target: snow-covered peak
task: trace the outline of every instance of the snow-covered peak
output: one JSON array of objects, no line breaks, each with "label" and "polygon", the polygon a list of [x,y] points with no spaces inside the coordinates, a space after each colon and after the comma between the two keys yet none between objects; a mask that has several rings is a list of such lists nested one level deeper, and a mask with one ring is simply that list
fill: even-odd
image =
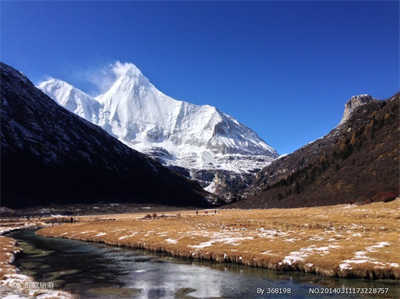
[{"label": "snow-covered peak", "polygon": [[117,77],[118,78],[123,76],[134,77],[138,77],[143,76],[142,72],[140,70],[137,66],[132,63],[123,63],[119,61],[116,61],[111,67],[113,72]]},{"label": "snow-covered peak", "polygon": [[[104,72],[110,77],[107,81],[111,81],[112,83],[108,89],[105,94],[109,94],[115,92],[118,90],[122,91],[125,93],[133,92],[137,92],[139,88],[148,88],[152,86],[148,79],[144,76],[138,67],[131,63],[124,63],[117,61],[109,66],[109,70]],[[98,95],[98,100],[105,99],[104,94]]]},{"label": "snow-covered peak", "polygon": [[[156,88],[142,73],[134,64],[117,62],[110,66],[115,80],[106,92],[94,98],[68,84],[44,82],[38,86],[61,105],[100,126],[108,132],[129,146],[142,152],[149,153],[158,152],[161,148],[163,153],[163,163],[191,169],[221,169],[239,172],[245,172],[261,168],[278,156],[275,150],[258,137],[256,133],[242,124],[232,117],[209,105],[197,105],[171,98]],[[75,104],[80,98],[87,107],[98,107],[97,119],[91,114],[87,118],[85,113],[77,111],[69,101]]]}]

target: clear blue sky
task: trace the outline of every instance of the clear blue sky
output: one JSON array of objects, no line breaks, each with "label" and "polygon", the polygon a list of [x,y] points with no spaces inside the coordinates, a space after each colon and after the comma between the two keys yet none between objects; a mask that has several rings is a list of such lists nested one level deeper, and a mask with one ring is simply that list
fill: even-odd
[{"label": "clear blue sky", "polygon": [[1,60],[20,70],[36,83],[48,76],[63,79],[88,92],[96,93],[95,84],[88,82],[88,75],[117,60],[135,63],[155,86],[172,97],[198,104],[210,104],[231,115],[254,130],[281,154],[291,152],[308,142],[326,134],[340,121],[345,103],[353,94],[368,93],[378,98],[387,98],[399,90],[399,5],[397,1],[350,1],[240,2],[80,2],[3,2],[1,6]]}]

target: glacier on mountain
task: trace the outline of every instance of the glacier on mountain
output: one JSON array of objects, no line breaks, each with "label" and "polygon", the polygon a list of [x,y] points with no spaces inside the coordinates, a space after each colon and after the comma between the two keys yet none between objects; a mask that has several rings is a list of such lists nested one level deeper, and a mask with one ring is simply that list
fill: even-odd
[{"label": "glacier on mountain", "polygon": [[251,173],[266,166],[278,156],[277,152],[260,138],[256,133],[230,116],[209,105],[197,105],[173,99],[160,91],[150,82],[134,64],[116,62],[111,68],[115,79],[110,88],[104,93],[96,97],[92,97],[82,91],[63,81],[53,78],[40,83],[38,87],[60,105],[102,128],[133,149],[149,154],[167,166],[177,166],[192,170],[224,170],[239,173]]}]

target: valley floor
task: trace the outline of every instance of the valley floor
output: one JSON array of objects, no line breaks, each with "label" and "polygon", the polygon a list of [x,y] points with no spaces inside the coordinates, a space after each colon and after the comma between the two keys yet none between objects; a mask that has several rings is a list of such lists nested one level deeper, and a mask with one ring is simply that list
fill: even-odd
[{"label": "valley floor", "polygon": [[170,211],[159,213],[139,213],[73,217],[77,223],[45,227],[37,232],[42,236],[69,238],[164,252],[175,256],[204,259],[220,262],[230,262],[279,270],[295,270],[319,274],[327,276],[400,279],[400,197],[393,201],[385,203],[381,202],[364,205],[341,205],[309,208],[254,210],[226,210]]}]

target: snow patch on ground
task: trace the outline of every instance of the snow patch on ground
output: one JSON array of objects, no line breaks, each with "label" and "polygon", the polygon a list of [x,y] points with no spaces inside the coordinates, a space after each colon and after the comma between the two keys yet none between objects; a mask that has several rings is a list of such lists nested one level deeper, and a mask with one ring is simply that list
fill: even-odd
[{"label": "snow patch on ground", "polygon": [[178,240],[167,238],[169,239],[164,240],[168,243],[173,244],[177,244],[178,242]]},{"label": "snow patch on ground", "polygon": [[138,232],[136,232],[132,233],[132,234],[119,237],[119,240],[121,240],[135,236],[137,233]]},{"label": "snow patch on ground", "polygon": [[289,239],[284,239],[285,242],[295,242],[299,239],[295,238],[287,238]]},{"label": "snow patch on ground", "polygon": [[316,247],[316,245],[310,245],[312,246],[302,248],[297,251],[293,251],[288,254],[280,263],[279,261],[279,265],[292,265],[298,262],[303,262],[308,257],[312,255],[317,254],[323,256],[329,254],[329,249],[337,248],[341,247],[336,245],[331,245],[320,247]]},{"label": "snow patch on ground", "polygon": [[396,267],[400,266],[396,263],[393,263],[381,262],[374,258],[370,257],[367,256],[367,252],[377,252],[379,248],[383,248],[391,245],[390,244],[389,242],[379,242],[379,243],[369,246],[365,248],[365,251],[356,251],[351,259],[343,260],[339,265],[339,269],[343,271],[352,269],[352,264],[358,264],[369,263],[374,264],[378,267],[383,267],[388,266],[392,267]]},{"label": "snow patch on ground", "polygon": [[259,237],[272,239],[278,237],[280,237],[288,235],[288,233],[272,229],[268,229],[260,228],[256,230],[259,232],[257,235]]},{"label": "snow patch on ground", "polygon": [[95,231],[85,231],[80,233],[81,234],[85,234],[93,232],[97,232]]},{"label": "snow patch on ground", "polygon": [[277,254],[273,253],[272,254],[272,250],[267,250],[263,252],[261,252],[261,254],[266,255],[277,256]]},{"label": "snow patch on ground", "polygon": [[321,241],[325,240],[325,238],[321,236],[316,236],[309,238],[309,240],[314,241]]},{"label": "snow patch on ground", "polygon": [[339,267],[340,270],[343,271],[352,269],[352,266],[348,263],[344,262],[340,264]]},{"label": "snow patch on ground", "polygon": [[377,250],[377,249],[389,246],[391,244],[388,242],[380,242],[375,245],[370,246],[365,249],[369,252],[376,252]]},{"label": "snow patch on ground", "polygon": [[252,237],[228,237],[224,238],[219,238],[213,239],[209,241],[203,242],[197,245],[189,245],[187,246],[193,248],[198,249],[203,248],[211,246],[215,243],[220,243],[237,246],[238,245],[241,243],[237,243],[244,240],[250,240],[255,239]]}]

